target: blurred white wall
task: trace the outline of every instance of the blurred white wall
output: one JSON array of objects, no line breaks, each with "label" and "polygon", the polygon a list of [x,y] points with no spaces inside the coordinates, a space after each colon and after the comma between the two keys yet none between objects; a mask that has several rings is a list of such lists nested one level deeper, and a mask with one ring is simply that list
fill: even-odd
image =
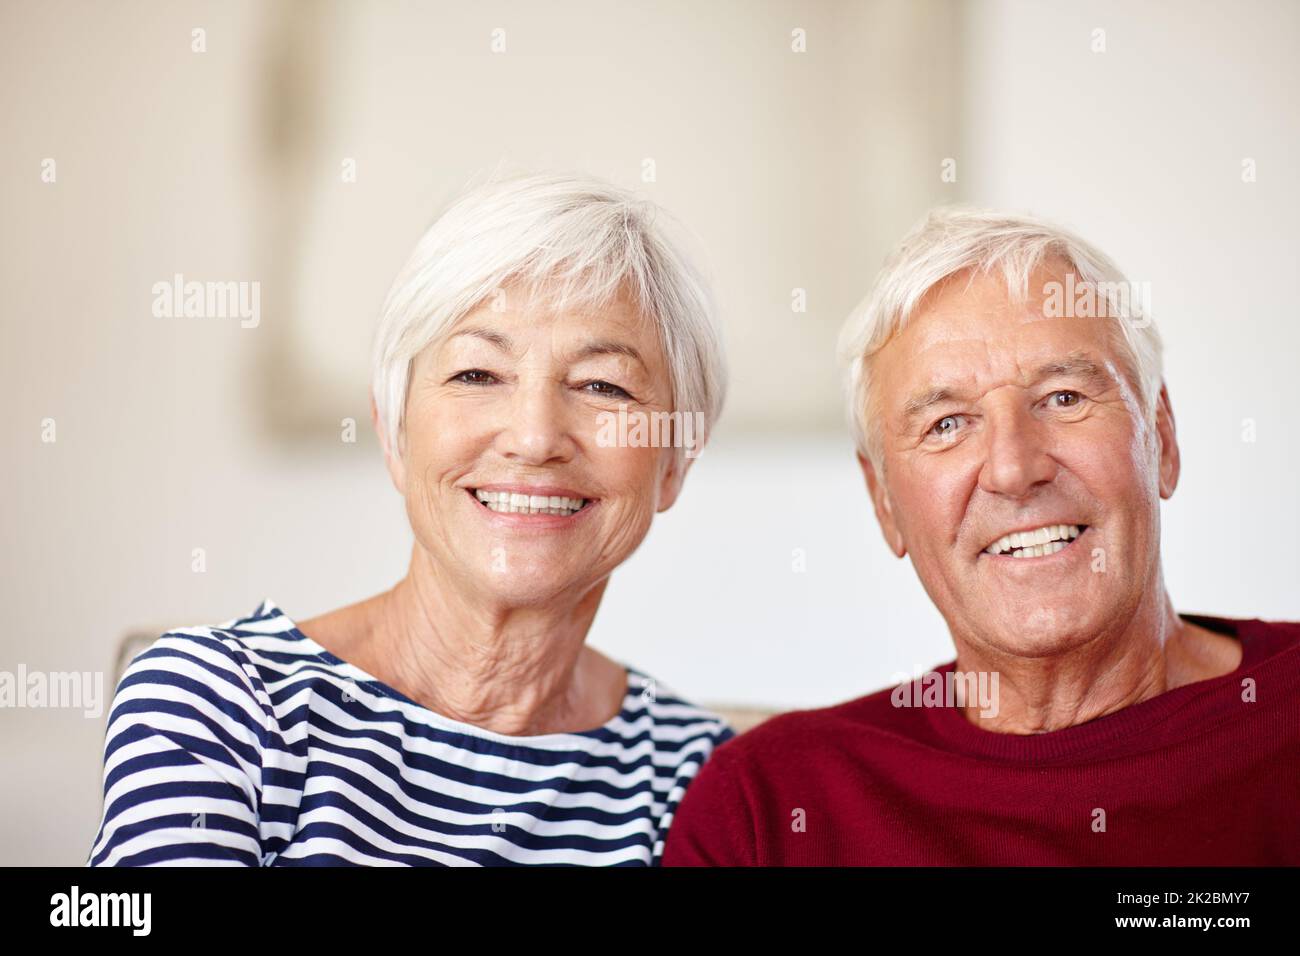
[{"label": "blurred white wall", "polygon": [[[267,62],[303,7],[259,4],[9,4],[0,10],[0,202],[0,385],[4,390],[4,615],[0,669],[109,670],[115,643],[128,628],[225,621],[269,597],[301,619],[386,589],[405,571],[410,535],[373,443],[338,444],[335,408],[320,417],[321,443],[266,427],[293,378],[265,360],[276,339],[274,303],[287,236],[346,154],[367,152],[386,170],[383,184],[358,180],[371,206],[410,204],[353,240],[371,249],[350,278],[346,243],[325,254],[315,302],[346,301],[366,331],[389,281],[445,186],[502,157],[524,165],[581,165],[631,184],[648,147],[635,141],[637,105],[663,122],[648,149],[679,170],[650,191],[702,237],[730,330],[738,410],[693,470],[684,495],[612,581],[591,641],[697,700],[789,707],[835,703],[952,657],[944,627],[910,570],[884,550],[838,413],[831,343],[840,319],[866,289],[886,249],[929,204],[950,198],[1030,209],[1076,227],[1152,287],[1185,462],[1181,488],[1165,509],[1166,578],[1181,610],[1297,618],[1297,431],[1284,395],[1299,350],[1290,288],[1297,245],[1297,8],[1290,4],[828,4],[665,4],[631,22],[604,6],[580,5],[573,26],[531,4],[482,4],[424,17],[431,51],[446,51],[460,28],[482,38],[501,21],[534,35],[540,67],[603,86],[618,74],[630,108],[623,122],[568,109],[522,127],[494,120],[446,161],[455,130],[352,132],[360,143],[323,141],[320,179],[299,195],[302,155],[267,179]],[[103,721],[48,710],[0,712],[0,863],[83,863],[97,820]],[[242,331],[218,320],[156,320],[149,315],[151,284],[178,271],[200,278],[267,278],[262,328]],[[616,72],[630,58],[694,67],[690,84]],[[807,25],[810,61],[789,61],[789,30]],[[751,414],[765,391],[785,394],[768,426]],[[357,113],[333,97],[317,130]],[[810,313],[789,313],[793,286],[810,289]],[[343,402],[364,423],[364,381]],[[207,28],[207,54],[190,53],[190,29]],[[57,184],[39,181],[43,157],[57,158]],[[417,70],[422,46],[412,39],[400,63]],[[1241,183],[1241,158],[1257,160],[1258,181]],[[957,183],[940,182],[940,163],[957,159]],[[44,418],[57,420],[57,443],[39,441]],[[206,549],[207,573],[191,572],[192,548]],[[1106,53],[1090,52],[1093,28],[1106,29]],[[1258,441],[1241,442],[1242,419],[1255,419]]]}]

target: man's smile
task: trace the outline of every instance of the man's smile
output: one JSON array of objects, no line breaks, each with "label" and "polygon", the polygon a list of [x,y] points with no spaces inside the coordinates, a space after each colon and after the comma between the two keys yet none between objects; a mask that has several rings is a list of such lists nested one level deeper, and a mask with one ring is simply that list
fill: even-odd
[{"label": "man's smile", "polygon": [[1082,524],[1058,523],[1044,525],[1020,531],[1009,532],[989,544],[980,552],[980,556],[999,561],[1043,559],[1052,557],[1067,550],[1072,550],[1076,541],[1089,530],[1090,526]]}]

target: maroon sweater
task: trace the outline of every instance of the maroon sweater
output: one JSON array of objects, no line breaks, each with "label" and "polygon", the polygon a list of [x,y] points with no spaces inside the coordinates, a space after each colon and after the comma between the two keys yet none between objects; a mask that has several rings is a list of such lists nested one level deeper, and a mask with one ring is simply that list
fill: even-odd
[{"label": "maroon sweater", "polygon": [[[1236,672],[1174,689],[1103,717],[1057,731],[1033,735],[998,734],[975,726],[955,707],[894,707],[889,689],[835,706],[783,714],[720,746],[689,787],[669,829],[663,865],[1300,865],[1300,624],[1182,615],[1205,627],[1238,637],[1244,656]],[[1253,679],[1255,702],[1243,701],[1247,677]]]}]

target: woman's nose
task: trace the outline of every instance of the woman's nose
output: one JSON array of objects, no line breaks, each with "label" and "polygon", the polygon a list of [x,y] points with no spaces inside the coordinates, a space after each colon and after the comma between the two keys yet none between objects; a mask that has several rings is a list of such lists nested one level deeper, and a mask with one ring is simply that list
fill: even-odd
[{"label": "woman's nose", "polygon": [[553,461],[568,461],[578,447],[571,430],[572,425],[561,387],[551,381],[516,385],[504,411],[506,418],[496,436],[496,450],[505,458],[528,464],[538,465]]}]

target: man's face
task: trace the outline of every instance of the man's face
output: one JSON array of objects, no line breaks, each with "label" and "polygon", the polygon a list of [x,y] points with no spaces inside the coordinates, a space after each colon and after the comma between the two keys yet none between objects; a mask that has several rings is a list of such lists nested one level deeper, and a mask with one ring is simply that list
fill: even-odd
[{"label": "man's face", "polygon": [[[881,471],[862,463],[886,539],[899,556],[910,552],[916,572],[957,639],[999,652],[1031,657],[1059,654],[1102,635],[1120,633],[1147,593],[1159,588],[1159,499],[1172,493],[1178,477],[1178,455],[1167,397],[1162,389],[1155,426],[1145,424],[1134,373],[1126,361],[1117,319],[1043,317],[1043,283],[1063,279],[1063,264],[1032,275],[1028,302],[1014,303],[1001,276],[970,278],[960,273],[932,291],[905,330],[876,355],[872,365],[872,404],[882,426]],[[1009,534],[1044,528],[1035,538],[1005,540]],[[998,542],[1013,549],[1001,554],[988,553]]]}]

